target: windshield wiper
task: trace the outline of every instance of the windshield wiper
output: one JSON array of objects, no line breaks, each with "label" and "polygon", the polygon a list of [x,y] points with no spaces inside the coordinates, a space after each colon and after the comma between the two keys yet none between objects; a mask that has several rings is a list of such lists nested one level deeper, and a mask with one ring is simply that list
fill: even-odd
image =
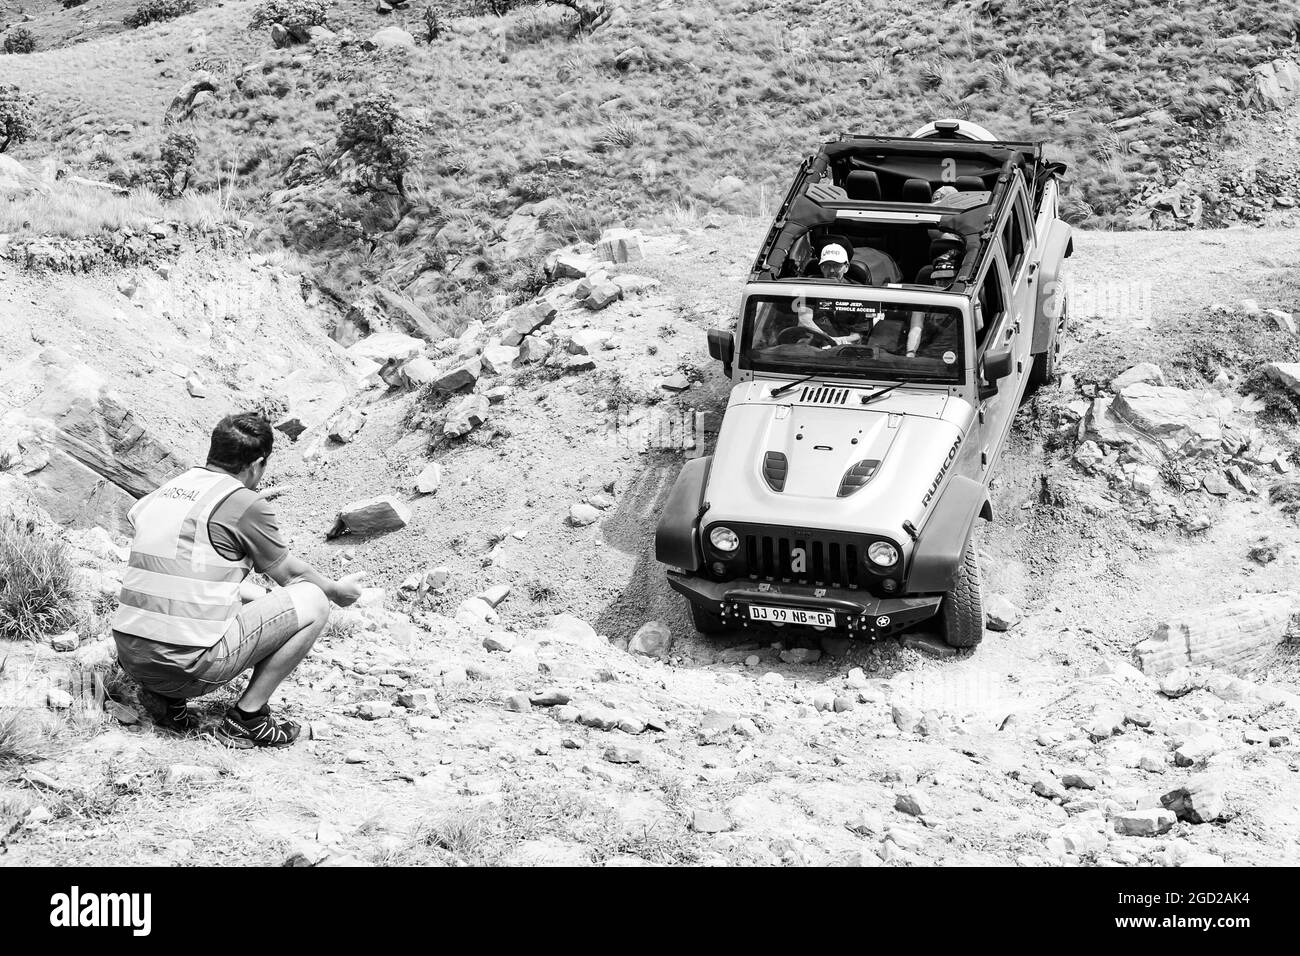
[{"label": "windshield wiper", "polygon": [[769,393],[770,397],[775,398],[798,386],[818,377],[818,373],[814,373],[803,378],[794,380],[773,390]]},{"label": "windshield wiper", "polygon": [[877,390],[861,398],[861,404],[868,404],[900,387],[911,383],[905,381],[901,381]]}]

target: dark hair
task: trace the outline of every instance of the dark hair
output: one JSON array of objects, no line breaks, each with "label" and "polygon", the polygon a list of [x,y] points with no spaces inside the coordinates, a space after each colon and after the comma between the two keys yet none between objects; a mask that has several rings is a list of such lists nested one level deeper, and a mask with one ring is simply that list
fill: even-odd
[{"label": "dark hair", "polygon": [[270,423],[260,414],[253,412],[225,416],[213,429],[207,464],[236,474],[259,458],[269,458],[273,444],[273,433]]}]

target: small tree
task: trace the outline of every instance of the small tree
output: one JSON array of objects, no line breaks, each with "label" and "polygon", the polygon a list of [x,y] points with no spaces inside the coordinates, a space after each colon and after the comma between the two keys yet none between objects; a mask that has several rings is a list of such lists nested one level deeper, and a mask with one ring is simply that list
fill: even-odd
[{"label": "small tree", "polygon": [[438,18],[437,11],[431,6],[426,6],[423,11],[422,17],[425,28],[426,36],[426,41],[430,46],[439,38],[442,28]]},{"label": "small tree", "polygon": [[15,145],[29,139],[33,130],[34,114],[32,97],[22,93],[16,86],[0,86],[0,153],[5,152],[11,145]]},{"label": "small tree", "polygon": [[8,54],[26,54],[34,52],[37,46],[36,37],[29,29],[20,26],[14,28],[8,32],[3,41],[4,52]]},{"label": "small tree", "polygon": [[325,25],[327,17],[327,0],[263,0],[254,9],[249,26],[250,30],[264,29],[277,24],[281,24],[292,32],[299,34],[311,27]]},{"label": "small tree", "polygon": [[405,180],[419,149],[420,126],[401,111],[393,94],[386,92],[370,93],[341,112],[337,145],[341,155],[349,155],[356,165],[358,173],[356,185],[359,190],[388,191],[390,186],[404,202],[407,198]]},{"label": "small tree", "polygon": [[162,192],[166,195],[174,197],[182,194],[188,186],[194,167],[198,144],[196,137],[192,133],[174,130],[167,135],[160,149],[160,162],[156,175]]}]

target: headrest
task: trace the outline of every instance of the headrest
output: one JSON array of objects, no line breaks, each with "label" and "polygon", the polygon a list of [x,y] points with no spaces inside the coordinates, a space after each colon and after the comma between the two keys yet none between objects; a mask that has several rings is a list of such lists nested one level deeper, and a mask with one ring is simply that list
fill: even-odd
[{"label": "headrest", "polygon": [[954,184],[957,190],[962,192],[973,191],[981,191],[986,188],[984,182],[979,176],[958,176]]},{"label": "headrest", "polygon": [[863,201],[875,201],[881,198],[879,178],[876,172],[861,170],[849,171],[845,181],[845,186],[849,199]]},{"label": "headrest", "polygon": [[902,192],[902,201],[912,203],[922,203],[929,204],[932,200],[932,190],[928,181],[916,178],[909,178],[904,182]]}]

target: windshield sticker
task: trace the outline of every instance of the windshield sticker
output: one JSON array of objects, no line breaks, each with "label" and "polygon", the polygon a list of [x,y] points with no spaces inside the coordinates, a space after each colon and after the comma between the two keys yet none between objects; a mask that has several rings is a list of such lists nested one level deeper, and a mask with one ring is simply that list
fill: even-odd
[{"label": "windshield sticker", "polygon": [[944,352],[942,356],[942,360],[945,364],[950,365],[954,364],[957,359],[956,353],[950,350]]}]

